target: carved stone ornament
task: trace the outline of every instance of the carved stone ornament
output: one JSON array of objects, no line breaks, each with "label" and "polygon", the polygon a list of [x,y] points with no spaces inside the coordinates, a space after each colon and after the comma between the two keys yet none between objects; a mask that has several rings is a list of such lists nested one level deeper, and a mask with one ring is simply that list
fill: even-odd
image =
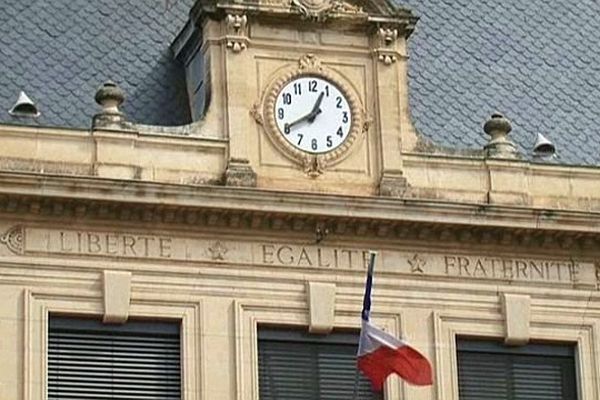
[{"label": "carved stone ornament", "polygon": [[291,2],[292,8],[301,13],[301,15],[307,19],[323,21],[335,14],[342,14],[359,15],[364,14],[363,8],[345,1],[339,0],[292,0]]},{"label": "carved stone ornament", "polygon": [[383,25],[378,27],[375,33],[375,52],[379,61],[386,65],[390,65],[396,62],[399,57],[396,44],[400,35],[398,27],[394,26]]},{"label": "carved stone ornament", "polygon": [[22,255],[24,251],[25,232],[22,226],[19,225],[11,228],[0,237],[0,243],[6,245],[9,250],[15,254]]},{"label": "carved stone ornament", "polygon": [[221,260],[221,261],[225,260],[225,255],[228,251],[228,248],[221,243],[220,241],[215,241],[208,249],[211,255],[212,260]]},{"label": "carved stone ornament", "polygon": [[315,178],[319,176],[323,173],[323,168],[321,158],[313,155],[314,156],[307,156],[304,160],[304,170],[307,175],[312,178]]},{"label": "carved stone ornament", "polygon": [[424,269],[427,263],[426,262],[419,254],[415,254],[412,258],[408,259],[408,264],[410,265],[411,269],[411,273],[416,274],[423,274],[425,273]]},{"label": "carved stone ornament", "polygon": [[247,15],[226,14],[225,20],[227,35],[227,48],[231,50],[235,53],[239,53],[246,49],[248,45],[247,24]]},{"label": "carved stone ornament", "polygon": [[[319,58],[311,54],[307,54],[299,59],[299,63],[284,68],[278,72],[273,80],[267,85],[259,102],[250,110],[250,114],[258,123],[264,127],[265,132],[272,143],[282,154],[302,168],[310,177],[318,177],[325,169],[342,161],[349,155],[356,142],[363,140],[370,126],[363,106],[357,91],[347,78],[338,72],[322,64]],[[276,117],[276,99],[279,92],[291,81],[298,78],[312,76],[328,80],[335,84],[346,97],[353,116],[352,123],[347,137],[343,143],[333,150],[319,154],[309,154],[290,145],[277,126]]]}]

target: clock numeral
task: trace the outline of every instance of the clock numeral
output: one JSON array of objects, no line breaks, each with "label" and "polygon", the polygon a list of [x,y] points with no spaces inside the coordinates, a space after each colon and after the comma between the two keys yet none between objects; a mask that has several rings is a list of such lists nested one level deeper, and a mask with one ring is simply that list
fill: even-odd
[{"label": "clock numeral", "polygon": [[298,145],[300,145],[304,136],[305,135],[303,135],[299,133],[298,134],[299,139],[298,141]]},{"label": "clock numeral", "polygon": [[315,139],[312,139],[311,144],[311,146],[312,150],[316,151],[318,149],[318,145],[316,137]]},{"label": "clock numeral", "polygon": [[327,136],[327,140],[326,142],[328,147],[331,148],[333,145],[332,136]]},{"label": "clock numeral", "polygon": [[289,134],[291,130],[289,124],[286,123],[284,126],[284,132],[285,134]]},{"label": "clock numeral", "polygon": [[291,94],[287,93],[284,93],[283,96],[283,104],[286,105],[291,105],[292,102],[292,98]]},{"label": "clock numeral", "polygon": [[342,107],[342,97],[338,96],[336,99],[336,107],[339,109],[343,108]]},{"label": "clock numeral", "polygon": [[278,117],[279,119],[283,119],[284,117],[284,110],[283,108],[279,108],[278,111]]},{"label": "clock numeral", "polygon": [[312,92],[317,92],[317,81],[315,80],[311,80],[313,81],[309,81],[309,91]]},{"label": "clock numeral", "polygon": [[344,123],[348,123],[349,119],[348,114],[348,112],[344,111],[343,114],[342,122]]},{"label": "clock numeral", "polygon": [[294,94],[297,95],[301,95],[302,93],[301,84],[299,83],[294,83]]},{"label": "clock numeral", "polygon": [[338,132],[337,130],[337,134],[339,137],[343,137],[344,135],[342,127],[339,127]]},{"label": "clock numeral", "polygon": [[328,84],[325,88],[325,91],[326,97],[329,97],[330,93],[329,89],[329,85]]}]

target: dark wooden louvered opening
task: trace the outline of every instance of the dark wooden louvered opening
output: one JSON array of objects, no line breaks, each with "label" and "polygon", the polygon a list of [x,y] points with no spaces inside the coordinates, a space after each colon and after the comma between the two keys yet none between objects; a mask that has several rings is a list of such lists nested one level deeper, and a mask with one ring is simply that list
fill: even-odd
[{"label": "dark wooden louvered opening", "polygon": [[134,400],[159,399],[170,400],[181,399],[180,338],[180,324],[160,322],[128,322],[122,325],[107,325],[95,320],[50,316],[48,340],[48,400],[74,399],[89,400],[123,399]]},{"label": "dark wooden louvered opening", "polygon": [[[258,335],[259,375],[260,400],[347,400],[353,398],[356,370],[356,354],[359,335],[352,333],[334,333],[324,336],[308,334],[302,331],[266,328],[259,328]],[[370,384],[363,376],[359,375],[358,395],[357,400],[383,400],[382,394],[372,392]]]},{"label": "dark wooden louvered opening", "polygon": [[459,400],[577,400],[576,380],[574,358],[574,347],[569,345],[556,345],[534,344],[517,347],[509,347],[497,342],[461,339],[457,341],[458,357]]}]

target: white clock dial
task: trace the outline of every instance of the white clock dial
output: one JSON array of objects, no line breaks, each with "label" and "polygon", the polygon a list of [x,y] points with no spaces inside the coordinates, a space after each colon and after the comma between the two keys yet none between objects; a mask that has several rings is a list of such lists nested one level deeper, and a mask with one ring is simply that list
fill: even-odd
[{"label": "white clock dial", "polygon": [[302,151],[313,154],[323,154],[334,150],[340,146],[347,138],[352,126],[353,117],[349,101],[336,84],[317,76],[304,76],[292,80],[283,86],[277,95],[274,112],[275,120],[280,133],[289,144]]}]

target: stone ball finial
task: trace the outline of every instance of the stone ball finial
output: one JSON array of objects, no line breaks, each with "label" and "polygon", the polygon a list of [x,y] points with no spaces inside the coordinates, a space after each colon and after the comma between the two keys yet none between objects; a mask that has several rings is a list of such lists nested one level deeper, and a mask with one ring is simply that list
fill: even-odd
[{"label": "stone ball finial", "polygon": [[512,127],[511,122],[500,113],[495,113],[491,115],[491,118],[486,121],[483,128],[485,133],[493,137],[497,134],[498,135],[507,135],[512,131]]},{"label": "stone ball finial", "polygon": [[518,152],[515,145],[508,139],[508,134],[512,131],[512,126],[509,120],[499,113],[494,113],[485,123],[483,127],[485,133],[490,136],[490,140],[484,148],[486,157],[493,158],[506,158],[511,159],[519,157]]},{"label": "stone ball finial", "polygon": [[125,94],[123,90],[115,83],[111,81],[107,81],[98,89],[95,95],[95,100],[102,108],[102,114],[120,114],[119,106],[124,102],[125,98]]}]

